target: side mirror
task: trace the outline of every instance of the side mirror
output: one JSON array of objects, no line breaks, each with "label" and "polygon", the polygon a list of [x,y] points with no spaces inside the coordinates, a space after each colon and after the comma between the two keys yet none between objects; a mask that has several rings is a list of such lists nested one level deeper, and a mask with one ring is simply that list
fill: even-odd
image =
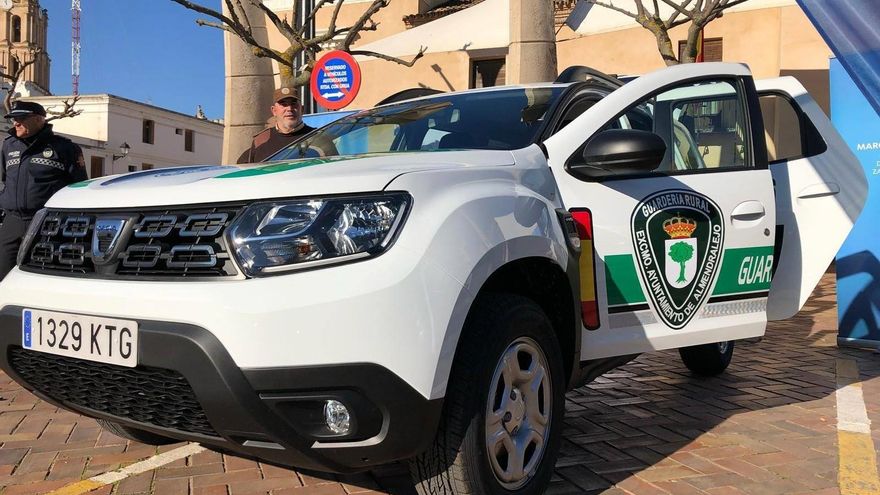
[{"label": "side mirror", "polygon": [[624,174],[634,174],[650,172],[656,169],[662,162],[667,150],[666,144],[660,136],[651,132],[631,129],[602,131],[591,138],[584,149],[582,161],[567,164],[568,170],[578,178],[589,179]]}]

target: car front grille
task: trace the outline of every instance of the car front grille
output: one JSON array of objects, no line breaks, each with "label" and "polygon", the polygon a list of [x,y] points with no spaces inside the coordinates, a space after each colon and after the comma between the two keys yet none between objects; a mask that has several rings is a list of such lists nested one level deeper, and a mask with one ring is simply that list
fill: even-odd
[{"label": "car front grille", "polygon": [[23,270],[105,278],[145,278],[156,279],[233,276],[238,274],[230,255],[224,235],[225,230],[241,210],[241,204],[221,207],[166,209],[147,211],[142,210],[80,211],[50,210],[39,227],[22,264]]},{"label": "car front grille", "polygon": [[175,371],[141,366],[129,368],[25,350],[20,347],[11,347],[9,351],[9,361],[14,371],[36,390],[57,401],[73,408],[83,408],[138,422],[188,433],[193,433],[214,437],[220,437],[210,424],[203,410],[185,377]]}]

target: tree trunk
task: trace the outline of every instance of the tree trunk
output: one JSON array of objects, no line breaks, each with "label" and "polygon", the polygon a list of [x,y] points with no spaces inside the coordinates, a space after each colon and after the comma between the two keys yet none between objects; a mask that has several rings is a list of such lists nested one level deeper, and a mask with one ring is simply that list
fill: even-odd
[{"label": "tree trunk", "polygon": [[649,24],[642,24],[647,30],[652,32],[657,39],[657,49],[660,50],[660,54],[667,67],[679,64],[678,57],[672,45],[672,41],[669,37],[669,33],[661,22],[652,22]]},{"label": "tree trunk", "polygon": [[660,54],[667,66],[672,66],[677,65],[680,63],[678,59],[671,40],[665,28],[657,27],[656,29],[652,29],[655,35]]},{"label": "tree trunk", "polygon": [[696,59],[698,48],[697,44],[701,28],[698,24],[694,22],[689,26],[685,49],[682,58],[681,63],[692,63],[696,62]]}]

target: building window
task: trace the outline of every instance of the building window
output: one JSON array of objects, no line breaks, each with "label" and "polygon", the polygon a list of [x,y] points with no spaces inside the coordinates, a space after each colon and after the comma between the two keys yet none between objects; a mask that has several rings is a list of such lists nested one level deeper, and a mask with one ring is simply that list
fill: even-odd
[{"label": "building window", "polygon": [[12,42],[21,42],[21,18],[17,15],[12,17]]},{"label": "building window", "polygon": [[143,143],[152,144],[154,143],[154,130],[155,124],[153,120],[145,119],[143,122],[143,134],[142,141]]},{"label": "building window", "polygon": [[[703,43],[703,62],[721,62],[723,57],[723,38],[706,38]],[[679,41],[678,50],[678,55],[680,62],[684,56],[686,45],[686,41]]]},{"label": "building window", "polygon": [[182,135],[183,133],[183,129],[179,128],[176,128],[175,130],[175,134],[178,135]]},{"label": "building window", "polygon": [[155,167],[153,166],[155,165],[147,163],[143,163],[141,167],[142,170],[151,170]]},{"label": "building window", "polygon": [[95,178],[100,177],[104,175],[104,157],[98,156],[92,156],[90,159],[90,178]]},{"label": "building window", "polygon": [[194,131],[190,130],[185,130],[185,151],[190,152],[194,152]]},{"label": "building window", "polygon": [[11,66],[10,68],[11,70],[11,74],[14,75],[18,72],[20,68],[20,64],[17,58],[12,58],[10,62]]},{"label": "building window", "polygon": [[135,165],[129,165],[128,168],[128,172],[133,172],[137,171],[137,166]]},{"label": "building window", "polygon": [[505,58],[488,60],[472,61],[470,75],[470,88],[476,88],[496,86],[505,84]]}]

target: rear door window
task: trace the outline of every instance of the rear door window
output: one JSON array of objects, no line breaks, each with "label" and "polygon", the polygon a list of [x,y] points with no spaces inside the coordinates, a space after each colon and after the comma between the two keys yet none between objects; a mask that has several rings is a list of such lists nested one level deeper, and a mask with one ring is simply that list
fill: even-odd
[{"label": "rear door window", "polygon": [[759,98],[765,132],[768,154],[768,160],[772,163],[813,156],[823,153],[827,148],[824,139],[809,119],[803,113],[799,107],[787,96],[775,93],[760,93]]}]

